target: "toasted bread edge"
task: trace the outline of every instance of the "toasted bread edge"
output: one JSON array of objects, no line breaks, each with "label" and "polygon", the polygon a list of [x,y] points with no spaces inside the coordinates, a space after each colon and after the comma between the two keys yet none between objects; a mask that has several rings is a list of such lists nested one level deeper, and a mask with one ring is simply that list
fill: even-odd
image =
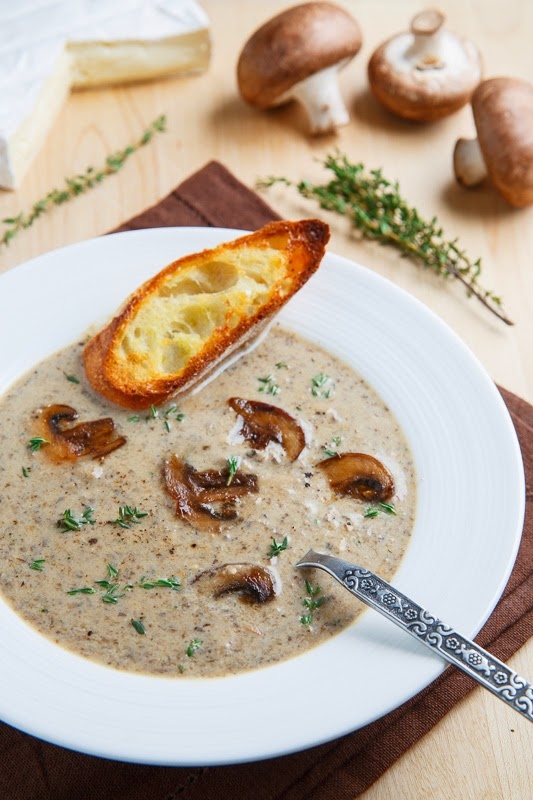
[{"label": "toasted bread edge", "polygon": [[[95,391],[117,405],[133,409],[141,409],[160,404],[192,389],[242,347],[247,345],[262,332],[282,306],[305,284],[321,263],[330,234],[328,225],[316,218],[292,222],[284,220],[271,222],[256,231],[210,249],[187,255],[168,265],[138,288],[126,301],[119,312],[100,332],[90,339],[83,351],[83,360],[87,379]],[[258,244],[273,236],[286,235],[290,268],[296,266],[294,273],[289,275],[289,287],[283,294],[278,291],[252,316],[243,318],[233,329],[216,330],[202,348],[179,373],[168,378],[148,381],[140,385],[125,385],[113,372],[113,345],[115,338],[135,315],[136,309],[163,285],[166,277],[203,259],[215,258],[229,246],[233,248]]]}]

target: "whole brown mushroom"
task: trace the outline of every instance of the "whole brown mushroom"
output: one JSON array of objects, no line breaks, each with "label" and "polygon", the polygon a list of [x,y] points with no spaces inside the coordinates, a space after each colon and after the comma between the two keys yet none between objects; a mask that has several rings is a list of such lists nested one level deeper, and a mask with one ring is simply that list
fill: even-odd
[{"label": "whole brown mushroom", "polygon": [[487,176],[503,197],[514,207],[523,207],[533,203],[533,85],[522,79],[500,77],[482,81],[472,96],[471,105],[477,133],[477,139],[459,139],[455,146],[453,159],[455,176],[458,182],[468,188],[477,187]]},{"label": "whole brown mushroom", "polygon": [[427,9],[416,15],[411,22],[410,30],[389,38],[374,51],[368,63],[368,78],[373,95],[388,110],[403,118],[424,122],[438,120],[455,112],[467,103],[482,77],[482,62],[477,47],[470,41],[443,28],[446,17],[437,9]]},{"label": "whole brown mushroom", "polygon": [[301,103],[308,115],[310,133],[314,135],[328,133],[349,122],[349,115],[340,91],[336,73],[358,53],[362,43],[361,31],[357,22],[347,11],[330,2],[310,2],[294,6],[267,21],[246,42],[239,56],[237,67],[238,88],[243,99],[255,108],[268,109],[295,100]]}]

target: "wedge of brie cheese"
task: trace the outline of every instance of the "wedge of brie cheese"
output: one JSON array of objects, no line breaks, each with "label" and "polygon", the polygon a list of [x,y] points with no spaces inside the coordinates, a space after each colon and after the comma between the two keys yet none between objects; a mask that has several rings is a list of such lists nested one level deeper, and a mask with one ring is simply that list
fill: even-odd
[{"label": "wedge of brie cheese", "polygon": [[18,0],[13,4],[0,3],[0,188],[13,189],[19,184],[38,151],[70,92],[74,89],[130,82],[205,70],[209,63],[211,51],[208,16],[195,0]]}]

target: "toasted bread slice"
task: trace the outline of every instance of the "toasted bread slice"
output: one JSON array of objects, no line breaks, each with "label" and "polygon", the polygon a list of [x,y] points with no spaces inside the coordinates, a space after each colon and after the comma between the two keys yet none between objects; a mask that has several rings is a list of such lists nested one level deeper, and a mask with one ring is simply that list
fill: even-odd
[{"label": "toasted bread slice", "polygon": [[186,256],[170,264],[133,293],[115,318],[86,345],[83,356],[87,378],[97,392],[117,404],[134,409],[147,408],[189,391],[260,333],[287,301],[300,289],[320,265],[329,237],[329,228],[324,222],[312,219],[293,222],[285,221],[272,222],[255,232],[211,249]]}]

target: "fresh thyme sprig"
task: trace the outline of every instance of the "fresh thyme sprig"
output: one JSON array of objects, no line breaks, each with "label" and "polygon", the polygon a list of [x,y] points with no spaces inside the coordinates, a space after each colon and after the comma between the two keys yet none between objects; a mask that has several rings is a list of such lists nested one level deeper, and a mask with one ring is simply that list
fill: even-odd
[{"label": "fresh thyme sprig", "polygon": [[161,115],[149,125],[140,138],[123,149],[107,157],[103,166],[98,169],[89,166],[84,173],[66,179],[63,189],[53,189],[44,197],[35,203],[28,212],[21,212],[16,216],[3,219],[2,222],[5,228],[0,239],[0,246],[7,246],[17,234],[33,225],[37,219],[54,206],[58,206],[86,192],[102,182],[105,178],[118,172],[125,164],[131,155],[151,141],[155,134],[166,130],[166,115]]},{"label": "fresh thyme sprig", "polygon": [[444,278],[453,277],[460,281],[466,289],[468,296],[474,296],[489,310],[508,325],[514,324],[503,310],[501,298],[492,292],[481,287],[478,282],[481,271],[481,258],[473,261],[459,245],[457,239],[449,240],[445,236],[435,217],[429,220],[424,218],[401,196],[398,182],[391,182],[384,177],[381,168],[367,171],[362,163],[352,164],[345,154],[326,155],[322,165],[333,173],[333,179],[321,185],[316,185],[306,180],[295,183],[284,177],[270,177],[257,182],[258,187],[266,188],[278,183],[294,186],[303,197],[317,201],[320,207],[348,217],[363,236],[393,246],[405,256],[431,269]]}]

